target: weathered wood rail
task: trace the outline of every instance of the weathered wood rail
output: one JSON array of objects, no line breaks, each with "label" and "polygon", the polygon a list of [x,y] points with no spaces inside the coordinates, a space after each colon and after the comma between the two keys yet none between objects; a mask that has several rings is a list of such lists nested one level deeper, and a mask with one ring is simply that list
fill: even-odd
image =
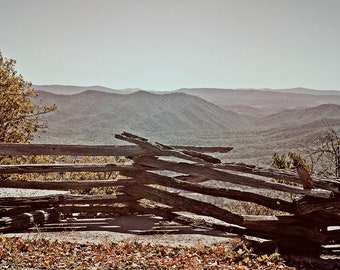
[{"label": "weathered wood rail", "polygon": [[[336,254],[338,250],[329,246],[340,245],[340,194],[340,182],[324,179],[315,179],[315,187],[311,190],[303,189],[300,180],[294,172],[259,168],[242,164],[224,163],[207,153],[218,152],[227,153],[232,147],[212,147],[170,146],[150,142],[146,139],[128,133],[116,134],[116,138],[134,144],[123,146],[40,145],[32,144],[0,144],[0,156],[31,155],[115,156],[125,156],[132,160],[127,164],[30,164],[0,165],[0,187],[64,190],[117,186],[117,195],[58,195],[27,198],[0,198],[0,231],[9,232],[34,225],[54,222],[60,218],[60,214],[69,215],[80,213],[93,216],[100,212],[106,216],[131,212],[152,213],[167,219],[188,224],[198,223],[180,214],[184,212],[212,217],[224,222],[224,225],[202,221],[200,225],[246,236],[252,236],[265,240],[260,246],[278,250],[283,253],[291,253],[312,254],[315,258],[325,253]],[[55,180],[51,181],[23,180],[8,180],[5,175],[30,173],[71,172],[114,172],[119,172],[120,177],[115,180]],[[243,215],[229,205],[228,200],[248,203],[276,211],[277,215]],[[225,198],[225,205],[209,203],[201,200],[202,196],[208,198]],[[218,187],[209,184],[211,179],[219,183]],[[294,194],[295,200],[288,199],[287,194]],[[150,203],[145,203],[142,199],[147,199]],[[337,259],[332,263],[340,263]],[[188,193],[197,195],[192,197]]]}]

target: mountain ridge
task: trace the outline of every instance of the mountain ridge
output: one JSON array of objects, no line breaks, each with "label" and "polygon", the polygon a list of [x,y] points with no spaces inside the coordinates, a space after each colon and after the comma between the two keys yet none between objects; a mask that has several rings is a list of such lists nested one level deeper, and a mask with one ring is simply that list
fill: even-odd
[{"label": "mountain ridge", "polygon": [[52,136],[55,138],[60,137],[73,138],[75,142],[77,138],[81,141],[90,142],[93,138],[94,134],[98,134],[98,143],[108,142],[104,134],[113,134],[114,131],[119,132],[123,131],[134,132],[150,135],[154,133],[173,134],[177,133],[186,134],[232,131],[247,129],[251,123],[247,117],[241,116],[234,112],[229,112],[224,110],[218,106],[198,97],[189,95],[184,93],[176,93],[158,94],[142,91],[126,94],[103,93],[99,91],[90,90],[70,96],[54,94],[42,91],[37,91],[38,95],[36,102],[43,104],[57,103],[58,107],[58,112],[54,112],[44,116],[44,120],[48,121],[50,128],[44,134],[45,137]]},{"label": "mountain ridge", "polygon": [[[274,94],[270,92],[263,91],[241,90],[242,94],[233,92],[239,98],[244,98],[248,103],[243,104],[237,99],[238,104],[234,103],[235,96],[227,96],[220,98],[220,93],[230,93],[219,90],[214,98],[226,99],[232,106],[222,106],[211,102],[196,95],[192,95],[187,92],[161,92],[136,91],[129,93],[113,93],[90,89],[71,95],[61,95],[43,91],[36,91],[40,95],[33,100],[37,103],[46,105],[56,103],[59,111],[42,116],[43,120],[48,122],[49,128],[43,132],[39,132],[34,142],[41,143],[86,144],[112,144],[114,140],[113,135],[125,131],[149,138],[151,140],[170,144],[220,146],[231,146],[235,149],[228,154],[229,162],[244,162],[252,164],[270,164],[272,153],[277,152],[281,153],[311,146],[317,132],[329,125],[340,130],[340,104],[330,104],[329,100],[338,101],[334,95],[318,95],[287,93]],[[286,108],[281,103],[289,103],[290,107]],[[276,109],[271,114],[267,107]],[[241,114],[240,108],[249,112]],[[297,98],[292,105],[290,100]],[[253,95],[259,95],[253,100]],[[281,108],[274,108],[280,104]]]},{"label": "mountain ridge", "polygon": [[88,90],[94,90],[111,93],[130,93],[141,90],[143,89],[135,88],[117,89],[113,89],[108,87],[100,86],[82,86],[66,85],[62,85],[52,84],[50,85],[32,85],[33,88],[37,91],[44,91],[56,94],[69,95],[77,94]]},{"label": "mountain ridge", "polygon": [[259,89],[234,89],[212,88],[184,88],[168,92],[152,91],[146,91],[138,88],[117,90],[105,87],[97,86],[68,86],[48,85],[46,86],[35,86],[36,89],[46,91],[53,93],[70,94],[78,94],[85,91],[92,90],[101,91],[109,93],[124,94],[129,94],[140,91],[157,94],[175,93],[179,92],[186,93],[190,95],[197,96],[226,110],[249,116],[264,116],[283,111],[288,109],[312,107],[328,103],[340,104],[340,91],[332,90],[318,90],[299,87],[287,89],[271,89],[267,88]]},{"label": "mountain ridge", "polygon": [[340,105],[336,104],[322,104],[317,106],[308,108],[300,109],[293,109],[282,111],[282,112],[269,115],[256,121],[256,125],[261,125],[266,124],[266,126],[272,128],[277,127],[297,125],[301,126],[309,123],[321,121],[328,122],[326,121],[339,120],[340,118]]},{"label": "mountain ridge", "polygon": [[340,91],[338,95],[323,94],[323,91],[319,90],[311,90],[307,93],[306,89],[304,89],[304,93],[298,93],[280,90],[252,90],[246,89],[240,90],[201,88],[203,89],[192,89],[180,90],[188,94],[189,94],[198,96],[227,110],[231,110],[243,114],[256,113],[256,116],[261,116],[268,115],[290,109],[299,108],[306,108],[328,103],[340,104]]}]

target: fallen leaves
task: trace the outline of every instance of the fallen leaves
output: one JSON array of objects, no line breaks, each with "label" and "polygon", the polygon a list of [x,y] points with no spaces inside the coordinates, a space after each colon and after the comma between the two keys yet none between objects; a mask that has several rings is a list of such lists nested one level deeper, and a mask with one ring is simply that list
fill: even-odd
[{"label": "fallen leaves", "polygon": [[129,242],[96,244],[90,243],[83,244],[70,242],[52,241],[44,239],[36,239],[26,240],[20,237],[14,238],[7,238],[1,235],[0,242],[0,268],[4,269],[11,268],[58,269],[196,269],[194,270],[204,269],[295,269],[285,265],[278,254],[257,256],[244,246],[235,251],[227,247],[221,246],[178,247],[158,245],[150,243]]}]

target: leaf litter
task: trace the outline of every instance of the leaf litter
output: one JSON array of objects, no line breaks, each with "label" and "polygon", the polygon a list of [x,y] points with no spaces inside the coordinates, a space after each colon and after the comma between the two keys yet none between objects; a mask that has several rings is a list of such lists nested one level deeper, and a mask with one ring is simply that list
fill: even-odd
[{"label": "leaf litter", "polygon": [[256,255],[239,240],[233,247],[220,245],[206,246],[200,245],[193,247],[164,245],[149,243],[141,243],[136,241],[124,242],[83,243],[54,240],[54,241],[42,238],[32,239],[25,239],[21,237],[7,237],[1,234],[0,239],[0,269],[193,269],[197,270],[204,269],[235,269],[239,270],[252,269],[282,269],[287,270],[296,268],[287,266],[279,254],[275,253],[270,255]]}]

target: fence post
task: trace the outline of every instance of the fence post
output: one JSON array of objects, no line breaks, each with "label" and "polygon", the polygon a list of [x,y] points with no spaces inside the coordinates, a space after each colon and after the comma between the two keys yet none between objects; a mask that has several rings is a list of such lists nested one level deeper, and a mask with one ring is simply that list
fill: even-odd
[{"label": "fence post", "polygon": [[337,142],[336,153],[336,157],[335,155],[336,163],[336,178],[339,178],[340,176],[340,150],[339,141]]}]

